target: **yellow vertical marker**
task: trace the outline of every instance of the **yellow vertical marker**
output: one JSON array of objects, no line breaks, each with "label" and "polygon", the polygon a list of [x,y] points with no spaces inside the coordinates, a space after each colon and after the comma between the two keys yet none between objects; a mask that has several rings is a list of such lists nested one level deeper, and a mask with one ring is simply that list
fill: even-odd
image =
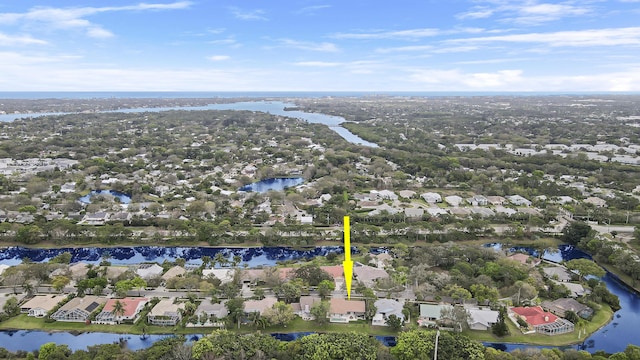
[{"label": "yellow vertical marker", "polygon": [[345,259],[343,262],[343,270],[345,278],[345,281],[348,297],[350,301],[353,270],[353,262],[351,259],[350,233],[350,223],[349,216],[344,216],[344,237]]}]

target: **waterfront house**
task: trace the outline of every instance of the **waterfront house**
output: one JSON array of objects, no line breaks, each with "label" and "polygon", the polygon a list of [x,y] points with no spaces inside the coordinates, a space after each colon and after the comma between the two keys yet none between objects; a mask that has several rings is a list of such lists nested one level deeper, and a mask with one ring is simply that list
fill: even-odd
[{"label": "waterfront house", "polygon": [[330,308],[328,316],[331,323],[349,323],[350,321],[363,320],[365,319],[365,302],[360,300],[349,300],[341,298],[330,298]]},{"label": "waterfront house", "polygon": [[184,303],[175,303],[174,299],[162,299],[157,303],[147,315],[147,319],[149,324],[161,326],[174,326],[180,321],[181,317],[181,311],[184,307]]},{"label": "waterfront house", "polygon": [[162,267],[155,263],[150,264],[148,263],[143,263],[145,264],[140,264],[136,270],[136,274],[140,277],[144,279],[148,279],[153,278],[159,276],[163,273],[164,269]]},{"label": "waterfront house", "polygon": [[277,303],[277,299],[274,297],[266,297],[261,300],[249,300],[244,302],[244,312],[248,314],[253,312],[257,312],[263,315],[266,310],[271,308]]},{"label": "waterfront house", "polygon": [[66,299],[66,296],[47,294],[49,295],[39,295],[35,296],[31,299],[21,306],[21,312],[26,313],[30,316],[35,317],[44,317],[47,313],[53,309],[62,301]]},{"label": "waterfront house", "polygon": [[553,266],[551,267],[543,267],[543,271],[546,277],[555,280],[562,282],[569,282],[572,278],[571,274],[566,268],[558,266]]},{"label": "waterfront house", "polygon": [[485,331],[490,330],[493,325],[498,321],[499,312],[494,310],[477,308],[475,307],[468,307],[467,310],[469,314],[469,318],[467,320],[468,325],[471,330],[480,330]]},{"label": "waterfront house", "polygon": [[571,311],[582,318],[587,319],[592,316],[594,311],[589,307],[571,298],[562,298],[552,301],[544,301],[541,303],[541,307],[546,310],[552,313],[561,317],[566,317],[567,312]]},{"label": "waterfront house", "polygon": [[51,318],[57,321],[76,322],[86,322],[93,311],[95,311],[101,305],[106,303],[107,299],[103,297],[89,295],[82,297],[76,297],[71,300],[59,308],[56,312],[51,315]]},{"label": "waterfront house", "polygon": [[383,269],[362,264],[363,263],[355,262],[353,269],[353,273],[356,280],[363,283],[366,287],[371,287],[375,286],[377,280],[389,278],[389,274]]},{"label": "waterfront house", "polygon": [[167,270],[161,277],[165,282],[170,279],[177,277],[181,277],[185,275],[186,271],[183,267],[179,266],[174,266]]},{"label": "waterfront house", "polygon": [[311,313],[311,307],[315,304],[321,302],[320,297],[314,296],[300,296],[300,303],[291,304],[294,308],[296,314],[302,318],[302,319],[307,321],[316,319]]},{"label": "waterfront house", "polygon": [[419,326],[436,326],[441,317],[442,310],[451,310],[453,307],[449,304],[420,304],[419,309],[420,309],[420,313],[418,321]]},{"label": "waterfront house", "polygon": [[[95,323],[113,325],[125,322],[130,323],[134,323],[137,319],[141,311],[149,300],[146,298],[125,298],[121,299],[109,299],[106,303],[102,311],[96,316]],[[117,313],[114,311],[118,302],[122,305],[122,313]]]},{"label": "waterfront house", "polygon": [[[513,322],[517,326],[521,328],[525,334],[534,332],[547,335],[557,335],[574,331],[574,325],[570,322],[559,317],[549,312],[544,311],[539,305],[534,307],[513,307],[508,310],[509,317]],[[518,318],[523,320],[527,323],[527,328],[522,328],[518,322]]]},{"label": "waterfront house", "polygon": [[389,299],[380,299],[375,302],[376,312],[372,320],[372,325],[383,326],[387,326],[387,320],[389,316],[394,315],[399,318],[404,322],[403,303],[395,300]]},{"label": "waterfront house", "polygon": [[228,311],[225,305],[224,301],[220,303],[213,304],[208,300],[204,300],[206,301],[202,301],[196,310],[196,315],[206,314],[210,318],[220,319],[224,318],[228,315]]}]

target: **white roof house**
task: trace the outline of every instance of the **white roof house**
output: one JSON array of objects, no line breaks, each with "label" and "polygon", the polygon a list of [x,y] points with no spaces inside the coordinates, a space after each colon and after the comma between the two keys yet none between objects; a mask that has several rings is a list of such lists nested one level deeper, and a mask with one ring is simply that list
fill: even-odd
[{"label": "white roof house", "polygon": [[156,276],[160,276],[163,272],[164,270],[162,267],[155,263],[151,264],[148,264],[144,263],[146,264],[141,264],[136,270],[136,274],[141,277],[141,278],[146,279],[152,278]]},{"label": "white roof house", "polygon": [[507,199],[513,204],[517,206],[531,206],[531,201],[519,195],[511,195],[513,196],[508,196]]},{"label": "white roof house", "polygon": [[433,203],[442,202],[442,198],[440,194],[432,192],[428,192],[420,195],[425,201],[429,203]]},{"label": "white roof house", "polygon": [[445,202],[451,206],[458,207],[463,201],[462,197],[455,195],[449,195],[451,196],[446,196],[444,199]]},{"label": "white roof house", "polygon": [[498,320],[499,312],[494,310],[473,308],[468,308],[469,315],[468,322],[470,329],[475,330],[489,330]]},{"label": "white roof house", "polygon": [[202,277],[204,278],[212,276],[219,279],[222,283],[227,283],[232,281],[234,276],[234,269],[204,269],[202,272]]},{"label": "white roof house", "polygon": [[175,303],[173,299],[163,299],[159,301],[147,315],[148,322],[151,324],[161,326],[172,326],[176,325],[181,318],[181,310],[184,306],[184,303]]},{"label": "white roof house", "polygon": [[390,299],[379,299],[374,304],[377,310],[376,314],[372,320],[372,325],[387,326],[387,320],[390,315],[394,315],[404,321],[404,316],[402,312],[403,308],[403,303]]}]

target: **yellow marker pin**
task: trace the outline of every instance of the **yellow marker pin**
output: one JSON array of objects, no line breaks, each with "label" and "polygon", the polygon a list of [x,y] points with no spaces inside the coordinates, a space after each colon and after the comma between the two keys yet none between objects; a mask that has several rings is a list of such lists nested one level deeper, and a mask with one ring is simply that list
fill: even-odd
[{"label": "yellow marker pin", "polygon": [[351,290],[353,271],[353,262],[351,259],[350,233],[350,223],[349,216],[344,216],[344,237],[345,259],[343,262],[343,272],[344,272],[346,288],[348,296],[349,300],[351,295]]}]

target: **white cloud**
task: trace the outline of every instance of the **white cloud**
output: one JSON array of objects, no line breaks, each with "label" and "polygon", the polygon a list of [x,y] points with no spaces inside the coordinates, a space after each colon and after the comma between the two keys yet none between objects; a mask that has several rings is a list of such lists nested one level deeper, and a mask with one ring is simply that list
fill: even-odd
[{"label": "white cloud", "polygon": [[575,1],[568,1],[557,3],[547,3],[536,0],[526,0],[504,1],[487,0],[483,1],[478,1],[487,4],[472,7],[469,11],[455,15],[459,19],[485,19],[493,16],[499,17],[501,21],[510,22],[526,25],[537,25],[570,17],[582,16],[590,14],[594,12],[593,8],[587,4],[576,5]]},{"label": "white cloud", "polygon": [[640,27],[629,27],[627,28],[593,29],[587,30],[565,31],[546,33],[532,33],[470,38],[449,40],[448,43],[480,43],[499,42],[522,43],[539,43],[554,47],[562,47],[560,46],[575,47],[608,46],[621,46],[625,45],[634,46],[640,45]]},{"label": "white cloud", "polygon": [[28,35],[8,35],[0,32],[0,46],[4,46],[27,45],[44,45],[48,43],[46,41],[34,38]]},{"label": "white cloud", "polygon": [[228,60],[232,57],[225,55],[214,55],[207,57],[208,60],[215,61],[223,61]]},{"label": "white cloud", "polygon": [[328,9],[326,8],[331,8],[331,5],[313,5],[315,6],[310,6],[304,7],[298,10],[294,11],[294,14],[303,15],[308,15],[316,13],[319,10]]},{"label": "white cloud", "polygon": [[415,29],[392,31],[377,31],[366,33],[338,33],[331,36],[338,39],[355,39],[359,40],[380,39],[416,39],[435,36],[441,34],[440,30],[432,28],[423,28],[421,29]]},{"label": "white cloud", "polygon": [[293,48],[302,50],[324,52],[338,52],[339,50],[335,44],[327,42],[316,43],[314,42],[299,41],[290,39],[279,39],[280,46]]},{"label": "white cloud", "polygon": [[381,48],[374,50],[378,53],[385,53],[408,52],[420,52],[429,51],[433,49],[434,47],[430,45],[418,45],[414,46],[407,46],[399,47],[385,48]]},{"label": "white cloud", "polygon": [[341,66],[342,64],[343,63],[335,62],[334,62],[312,61],[300,61],[302,62],[297,62],[293,64],[297,66],[314,67],[318,67],[322,68],[333,67]]},{"label": "white cloud", "polygon": [[265,11],[260,9],[250,10],[243,10],[239,8],[235,7],[228,7],[231,12],[237,19],[250,21],[259,20],[265,21],[269,19],[265,15]]},{"label": "white cloud", "polygon": [[19,23],[23,25],[28,25],[30,29],[34,29],[34,26],[40,24],[44,30],[55,29],[80,29],[84,30],[87,36],[97,38],[106,38],[114,36],[111,32],[85,19],[85,17],[106,12],[135,11],[162,10],[171,10],[188,8],[192,3],[189,1],[182,1],[166,4],[155,4],[141,3],[133,5],[114,7],[81,7],[59,8],[39,6],[30,9],[24,13],[0,13],[0,23],[7,25]]}]

